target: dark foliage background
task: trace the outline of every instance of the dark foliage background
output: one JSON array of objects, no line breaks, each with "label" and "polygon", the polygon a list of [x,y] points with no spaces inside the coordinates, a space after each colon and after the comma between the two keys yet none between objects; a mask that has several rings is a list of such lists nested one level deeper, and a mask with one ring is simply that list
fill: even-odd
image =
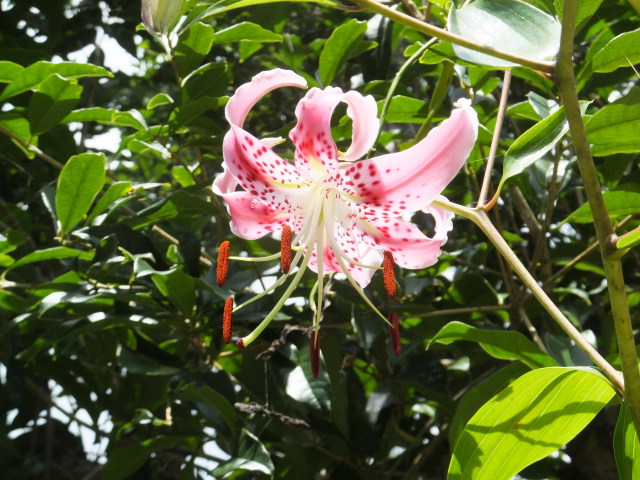
[{"label": "dark foliage background", "polygon": [[[81,94],[59,108],[64,114],[37,130],[41,106],[33,98],[47,88],[35,86],[2,101],[0,118],[0,264],[5,270],[0,280],[0,477],[9,479],[224,478],[444,479],[452,450],[452,428],[457,431],[484,402],[531,367],[519,361],[498,360],[472,340],[428,346],[437,332],[452,320],[488,329],[536,332],[545,348],[562,365],[583,365],[589,362],[527,293],[476,227],[459,218],[438,264],[423,271],[399,271],[400,296],[388,300],[379,277],[366,289],[375,306],[400,314],[404,350],[396,358],[389,345],[386,327],[344,281],[333,279],[322,326],[323,372],[314,380],[310,370],[308,330],[313,318],[307,301],[315,279],[309,274],[294,293],[299,302],[286,306],[258,341],[242,352],[221,342],[221,314],[224,301],[232,291],[239,301],[250,297],[258,282],[274,277],[273,264],[232,263],[228,284],[217,288],[210,262],[222,240],[231,240],[232,253],[268,254],[280,248],[276,240],[243,241],[230,234],[226,209],[209,187],[221,167],[221,141],[227,128],[222,108],[234,89],[264,69],[291,68],[317,86],[321,51],[336,28],[355,19],[368,23],[366,33],[330,82],[347,90],[353,87],[382,101],[405,59],[404,50],[425,39],[416,32],[363,12],[355,13],[308,4],[278,3],[232,10],[202,21],[216,32],[249,21],[281,36],[278,41],[246,40],[206,44],[210,29],[182,35],[173,65],[159,42],[140,27],[140,4],[125,0],[3,1],[0,5],[0,59],[26,67],[36,62],[70,60],[106,67],[102,73],[76,75]],[[559,223],[586,202],[568,138],[561,146],[510,182],[491,216],[513,248],[578,328],[615,362],[617,350],[599,254],[585,251],[595,240],[592,223]],[[436,52],[410,67],[400,81],[374,155],[410,145],[429,125],[449,116],[452,99],[472,93],[482,126],[476,150],[445,194],[466,206],[475,203],[495,121],[502,72],[450,61]],[[579,28],[576,58],[581,99],[591,99],[590,114],[637,87],[638,75],[630,67],[599,75],[590,73],[589,60],[611,37],[636,28],[638,18],[625,1],[607,1]],[[523,478],[617,478],[611,446],[617,405],[607,407],[562,453],[540,461],[521,473]],[[84,152],[105,154],[109,178],[88,215],[60,236],[54,199],[61,163]],[[529,69],[515,68],[498,160],[515,138],[541,118],[540,107],[559,100],[553,82]],[[264,137],[287,135],[301,91],[286,88],[264,98],[249,117],[250,130]],[[640,193],[638,154],[616,152],[596,159],[601,182],[608,191]],[[234,317],[236,334],[249,332],[276,303],[273,294],[253,303]],[[640,301],[639,252],[631,250],[623,262],[635,319]],[[342,109],[335,117],[334,138],[346,146],[351,129]],[[432,23],[444,24],[443,1],[431,4]],[[209,2],[191,0],[184,6],[191,18]],[[620,233],[638,226],[638,219],[619,214],[613,219],[626,221]],[[530,2],[553,14],[556,8],[550,0]],[[437,84],[446,93],[440,106],[432,98]],[[431,219],[418,215],[414,220],[427,232]],[[91,108],[93,114],[83,117],[71,111]]]}]

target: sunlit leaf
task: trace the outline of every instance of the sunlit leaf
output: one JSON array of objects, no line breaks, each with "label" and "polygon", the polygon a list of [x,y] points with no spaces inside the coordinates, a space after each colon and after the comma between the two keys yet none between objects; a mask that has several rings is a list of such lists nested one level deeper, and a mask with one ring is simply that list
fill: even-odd
[{"label": "sunlit leaf", "polygon": [[620,411],[614,434],[613,445],[619,477],[620,480],[632,480],[640,478],[640,442],[636,433],[627,404],[623,401],[620,407]]},{"label": "sunlit leaf", "polygon": [[[604,191],[603,196],[608,213],[612,219],[617,219],[626,215],[635,214],[640,212],[640,194],[632,191]],[[566,218],[563,222],[578,223],[588,223],[593,221],[593,219],[589,203],[585,203]]]},{"label": "sunlit leaf", "polygon": [[597,111],[586,124],[587,137],[592,146],[592,153],[596,156],[604,156],[619,153],[635,153],[640,151],[640,88],[635,88],[630,93]]},{"label": "sunlit leaf", "polygon": [[39,135],[56,126],[77,104],[80,99],[83,88],[79,85],[75,79],[67,80],[57,74],[53,74],[41,83],[38,89],[33,95],[29,103],[28,110],[28,118],[31,125],[31,131],[33,135]]},{"label": "sunlit leaf", "polygon": [[640,29],[623,33],[610,41],[599,51],[594,56],[592,62],[592,70],[595,72],[610,72],[622,67],[630,67],[640,62]]}]

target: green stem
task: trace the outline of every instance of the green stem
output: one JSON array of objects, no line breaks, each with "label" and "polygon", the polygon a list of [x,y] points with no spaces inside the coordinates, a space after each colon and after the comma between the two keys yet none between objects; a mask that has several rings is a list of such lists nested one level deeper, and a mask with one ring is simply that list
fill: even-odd
[{"label": "green stem", "polygon": [[434,205],[462,216],[474,222],[484,233],[511,267],[540,303],[556,322],[590,358],[602,371],[607,378],[611,381],[615,389],[620,393],[625,391],[623,378],[619,374],[581,334],[567,318],[546,293],[502,237],[490,220],[485,211],[472,209],[444,201],[435,201]]},{"label": "green stem", "polygon": [[573,67],[573,42],[577,4],[577,0],[564,0],[561,41],[557,70],[557,84],[569,125],[580,172],[591,211],[602,256],[605,273],[625,384],[624,394],[637,434],[640,435],[640,374],[622,267],[620,258],[608,252],[609,239],[615,234],[603,197],[602,192],[579,107]]},{"label": "green stem", "polygon": [[550,73],[554,71],[555,64],[552,62],[543,62],[516,55],[484,45],[477,44],[462,37],[414,18],[410,16],[381,4],[374,0],[353,0],[353,2],[369,10],[430,36],[446,41],[489,55],[543,72]]}]

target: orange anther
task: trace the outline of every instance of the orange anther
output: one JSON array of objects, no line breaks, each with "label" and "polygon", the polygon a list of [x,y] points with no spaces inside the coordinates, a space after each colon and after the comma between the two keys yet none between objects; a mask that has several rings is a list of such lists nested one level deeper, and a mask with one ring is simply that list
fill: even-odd
[{"label": "orange anther", "polygon": [[226,281],[228,272],[228,267],[230,251],[230,241],[223,241],[220,245],[218,253],[216,271],[216,279],[218,286],[222,287]]},{"label": "orange anther", "polygon": [[291,264],[291,251],[292,233],[291,229],[289,225],[285,224],[283,227],[281,237],[281,266],[282,272],[286,274],[289,272]]},{"label": "orange anther", "polygon": [[228,344],[231,342],[232,333],[233,315],[233,297],[228,297],[225,302],[223,314],[223,326],[222,324],[223,338],[224,342]]},{"label": "orange anther", "polygon": [[383,261],[383,277],[385,289],[387,293],[390,298],[394,298],[396,294],[396,283],[394,271],[394,263],[393,256],[390,251],[385,251]]}]

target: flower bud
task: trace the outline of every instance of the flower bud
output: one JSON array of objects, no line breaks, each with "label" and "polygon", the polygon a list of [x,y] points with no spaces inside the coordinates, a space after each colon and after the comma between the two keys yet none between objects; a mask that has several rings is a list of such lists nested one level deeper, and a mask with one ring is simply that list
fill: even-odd
[{"label": "flower bud", "polygon": [[166,35],[178,18],[183,4],[184,0],[142,0],[141,8],[142,20],[147,30],[154,35]]}]

